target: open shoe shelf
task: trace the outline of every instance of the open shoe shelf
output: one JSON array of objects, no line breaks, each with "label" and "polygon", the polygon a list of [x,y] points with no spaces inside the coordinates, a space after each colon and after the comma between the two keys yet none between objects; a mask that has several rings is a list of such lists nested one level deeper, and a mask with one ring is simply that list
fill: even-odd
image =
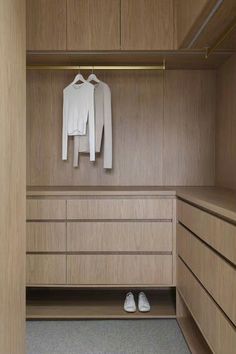
[{"label": "open shoe shelf", "polygon": [[[46,289],[27,288],[27,302],[26,317],[28,320],[39,319],[122,319],[167,318],[176,318],[175,297],[175,293],[174,289],[161,289],[145,291],[150,302],[151,306],[151,311],[147,313],[141,313],[138,311],[135,313],[126,313],[123,309],[123,304],[127,290],[117,290],[111,289],[107,290],[89,290],[44,288]],[[137,289],[133,293],[138,294]]]}]

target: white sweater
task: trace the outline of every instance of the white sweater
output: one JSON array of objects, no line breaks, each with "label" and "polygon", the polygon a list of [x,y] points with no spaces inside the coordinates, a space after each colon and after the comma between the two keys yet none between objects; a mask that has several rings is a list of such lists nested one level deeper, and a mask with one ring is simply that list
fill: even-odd
[{"label": "white sweater", "polygon": [[64,89],[63,94],[63,120],[62,143],[62,159],[67,161],[68,136],[86,135],[87,122],[89,118],[89,141],[90,161],[95,161],[95,137],[94,114],[94,86],[87,82],[80,84],[71,84]]},{"label": "white sweater", "polygon": [[[104,169],[112,169],[112,120],[111,97],[111,92],[109,86],[101,81],[95,85],[94,97],[95,105],[95,128],[96,152],[100,152],[101,150],[102,136],[104,140]],[[89,141],[89,137],[90,125],[87,132],[85,136],[74,136],[74,167],[78,166],[78,158],[79,152],[90,152]]]}]

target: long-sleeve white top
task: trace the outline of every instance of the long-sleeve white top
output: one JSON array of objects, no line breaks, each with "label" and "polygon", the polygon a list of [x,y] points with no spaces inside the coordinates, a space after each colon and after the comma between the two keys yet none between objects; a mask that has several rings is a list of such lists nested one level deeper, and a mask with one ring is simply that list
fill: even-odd
[{"label": "long-sleeve white top", "polygon": [[90,82],[85,82],[81,84],[71,84],[64,89],[63,94],[63,119],[62,142],[62,159],[67,161],[68,136],[74,136],[85,135],[87,130],[87,121],[89,124],[89,141],[90,161],[95,161],[95,130],[94,107],[94,87]]},{"label": "long-sleeve white top", "polygon": [[[104,169],[112,169],[112,120],[111,97],[111,92],[109,86],[101,81],[95,85],[94,97],[95,107],[95,145],[96,152],[100,152],[101,150],[102,136],[104,139]],[[89,138],[90,126],[85,136],[74,136],[74,167],[78,166],[78,156],[79,152],[90,152],[89,142]]]}]

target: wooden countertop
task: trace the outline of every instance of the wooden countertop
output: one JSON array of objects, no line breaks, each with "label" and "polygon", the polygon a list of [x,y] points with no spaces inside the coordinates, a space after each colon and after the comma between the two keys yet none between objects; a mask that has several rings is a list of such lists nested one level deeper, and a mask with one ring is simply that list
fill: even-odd
[{"label": "wooden countertop", "polygon": [[209,188],[205,187],[192,187],[194,188],[186,187],[181,187],[176,189],[176,194],[178,197],[196,205],[205,209],[222,217],[230,220],[236,223],[236,191],[228,189],[219,188],[213,187]]},{"label": "wooden countertop", "polygon": [[27,197],[60,196],[110,196],[114,195],[119,196],[165,196],[174,197],[176,196],[220,216],[236,223],[236,191],[214,187],[186,187],[170,186],[166,187],[158,186],[153,187],[131,186],[133,187],[126,186],[122,187],[27,187]]},{"label": "wooden countertop", "polygon": [[136,195],[144,195],[148,196],[152,195],[161,196],[176,196],[175,188],[171,187],[163,187],[159,186],[155,187],[129,186],[120,187],[110,186],[111,187],[99,186],[87,187],[83,187],[27,187],[27,196],[84,196],[88,195],[99,196],[120,195],[124,196],[125,195],[129,196]]}]

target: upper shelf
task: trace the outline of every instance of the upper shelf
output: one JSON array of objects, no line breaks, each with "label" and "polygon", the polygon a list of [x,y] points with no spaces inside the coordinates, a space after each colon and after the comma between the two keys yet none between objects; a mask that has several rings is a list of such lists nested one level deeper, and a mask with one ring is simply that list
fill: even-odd
[{"label": "upper shelf", "polygon": [[80,52],[72,51],[27,51],[27,65],[157,65],[162,64],[164,59],[166,62],[166,69],[216,69],[230,57],[234,53],[229,51],[219,52],[213,54],[206,60],[204,51],[190,51],[183,50],[179,51],[90,51],[88,52],[84,51]]}]

